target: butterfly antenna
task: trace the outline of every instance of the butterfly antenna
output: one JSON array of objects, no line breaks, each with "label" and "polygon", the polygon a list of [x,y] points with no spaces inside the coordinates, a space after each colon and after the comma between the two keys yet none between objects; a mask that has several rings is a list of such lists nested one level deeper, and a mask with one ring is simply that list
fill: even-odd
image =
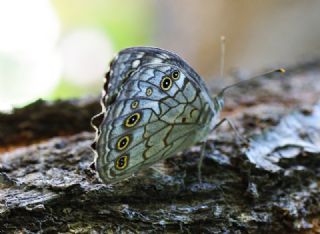
[{"label": "butterfly antenna", "polygon": [[252,77],[252,78],[245,80],[239,82],[225,87],[225,88],[222,89],[218,95],[218,97],[223,97],[225,91],[232,87],[239,86],[245,84],[254,80],[258,80],[264,78],[272,78],[273,75],[277,73],[285,73],[286,71],[285,69],[281,68],[280,68],[260,75]]},{"label": "butterfly antenna", "polygon": [[225,43],[226,39],[225,36],[221,36],[220,39],[221,50],[220,54],[221,52],[220,63],[220,77],[222,80],[224,75],[225,59]]}]

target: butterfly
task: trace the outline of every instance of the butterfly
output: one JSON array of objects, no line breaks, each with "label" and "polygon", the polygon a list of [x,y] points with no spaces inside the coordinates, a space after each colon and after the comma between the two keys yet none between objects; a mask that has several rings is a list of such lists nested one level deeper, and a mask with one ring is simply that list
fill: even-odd
[{"label": "butterfly", "polygon": [[[97,132],[93,147],[96,153],[95,166],[100,179],[107,184],[112,184],[130,177],[136,173],[156,163],[190,147],[200,142],[205,142],[208,136],[218,124],[219,115],[224,105],[223,94],[227,87],[216,97],[212,98],[202,78],[183,60],[176,54],[159,48],[147,47],[132,47],[120,51],[111,62],[106,78],[101,99],[102,112],[93,118],[92,122]],[[93,123],[102,118],[99,125]]]}]

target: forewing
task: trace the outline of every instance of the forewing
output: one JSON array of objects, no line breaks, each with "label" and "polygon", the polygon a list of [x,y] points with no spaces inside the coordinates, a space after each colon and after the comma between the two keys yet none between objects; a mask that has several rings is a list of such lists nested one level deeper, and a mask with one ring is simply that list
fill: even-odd
[{"label": "forewing", "polygon": [[165,64],[174,65],[183,69],[187,76],[195,82],[199,86],[204,90],[208,93],[208,91],[204,83],[197,73],[184,61],[177,55],[171,52],[162,49],[150,47],[131,47],[133,48],[128,48],[121,51],[118,54],[110,63],[110,69],[106,76],[106,81],[104,87],[103,101],[102,105],[106,106],[114,101],[123,83],[136,71],[142,66],[149,64]]}]

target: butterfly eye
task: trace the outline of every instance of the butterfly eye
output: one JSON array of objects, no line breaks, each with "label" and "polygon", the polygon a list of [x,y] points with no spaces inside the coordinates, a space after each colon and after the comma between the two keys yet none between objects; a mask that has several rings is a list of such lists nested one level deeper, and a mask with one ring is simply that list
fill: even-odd
[{"label": "butterfly eye", "polygon": [[117,149],[120,150],[120,151],[125,149],[128,145],[130,141],[130,139],[128,135],[123,137],[122,137],[118,140],[117,145]]},{"label": "butterfly eye", "polygon": [[126,119],[125,124],[126,127],[132,127],[136,125],[139,121],[141,116],[140,113],[135,113],[131,115]]},{"label": "butterfly eye", "polygon": [[150,88],[147,88],[146,93],[147,96],[150,96],[153,92],[152,88],[148,87]]},{"label": "butterfly eye", "polygon": [[161,89],[166,91],[170,89],[172,86],[172,81],[170,77],[165,76],[161,81]]},{"label": "butterfly eye", "polygon": [[123,156],[119,156],[116,160],[115,163],[115,167],[117,170],[121,170],[125,169],[128,165],[128,161],[129,159],[128,155],[121,155]]},{"label": "butterfly eye", "polygon": [[171,77],[176,80],[180,78],[179,77],[180,74],[178,70],[176,70],[172,72]]},{"label": "butterfly eye", "polygon": [[136,109],[138,107],[139,103],[138,101],[134,101],[131,103],[131,107],[132,109]]}]

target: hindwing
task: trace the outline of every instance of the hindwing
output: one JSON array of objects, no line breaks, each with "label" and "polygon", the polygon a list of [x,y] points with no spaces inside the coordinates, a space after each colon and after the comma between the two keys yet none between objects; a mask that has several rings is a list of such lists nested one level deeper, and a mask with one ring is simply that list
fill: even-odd
[{"label": "hindwing", "polygon": [[210,121],[214,117],[213,104],[201,78],[184,62],[177,56],[169,52],[153,48],[139,48],[127,49],[121,52],[111,64],[106,91],[107,93],[102,100],[103,110],[103,119],[99,127],[96,141],[96,149],[97,153],[96,166],[99,176],[105,183],[113,183],[128,177],[160,160],[173,155],[178,152],[187,148],[206,137],[210,130]]}]

